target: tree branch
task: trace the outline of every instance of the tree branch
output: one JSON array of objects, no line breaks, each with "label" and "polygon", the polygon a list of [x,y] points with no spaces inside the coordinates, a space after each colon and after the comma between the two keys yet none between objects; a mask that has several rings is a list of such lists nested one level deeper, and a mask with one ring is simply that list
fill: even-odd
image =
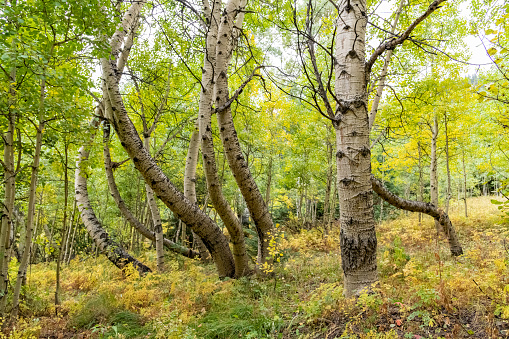
[{"label": "tree branch", "polygon": [[449,242],[451,253],[454,256],[458,256],[463,254],[462,248],[458,241],[456,234],[449,216],[444,211],[429,203],[407,200],[400,197],[389,191],[379,180],[372,176],[371,179],[373,189],[383,200],[396,207],[407,211],[424,213],[432,217],[442,225]]},{"label": "tree branch", "polygon": [[366,75],[369,75],[374,64],[379,56],[383,54],[387,50],[392,50],[409,38],[413,30],[424,20],[436,10],[440,7],[440,4],[447,0],[435,0],[430,5],[427,10],[408,27],[398,38],[394,38],[390,40],[383,42],[374,52],[370,58],[366,63]]}]

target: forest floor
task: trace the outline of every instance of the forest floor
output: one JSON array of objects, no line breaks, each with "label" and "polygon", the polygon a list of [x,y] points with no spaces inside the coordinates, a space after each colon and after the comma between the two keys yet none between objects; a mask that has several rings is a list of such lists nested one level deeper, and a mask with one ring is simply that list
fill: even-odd
[{"label": "forest floor", "polygon": [[[496,205],[491,204],[489,196],[469,199],[469,218],[463,216],[463,203],[452,203],[451,218],[464,248],[464,255],[452,259],[445,239],[437,239],[433,220],[427,216],[420,225],[416,214],[402,215],[394,220],[381,223],[378,227],[379,250],[378,254],[379,282],[370,294],[362,294],[358,299],[344,299],[343,294],[338,233],[325,237],[320,229],[285,235],[285,239],[278,242],[275,252],[280,261],[274,267],[269,277],[219,280],[212,265],[205,265],[197,261],[168,256],[168,272],[164,274],[124,275],[103,257],[77,258],[62,271],[62,302],[56,316],[54,304],[55,263],[32,265],[29,272],[25,301],[21,310],[23,317],[11,330],[11,338],[328,338],[509,338],[509,244],[505,243],[509,233],[509,226],[503,223]],[[140,255],[143,262],[154,265],[154,252]],[[11,275],[15,277],[16,268],[13,264]]]}]

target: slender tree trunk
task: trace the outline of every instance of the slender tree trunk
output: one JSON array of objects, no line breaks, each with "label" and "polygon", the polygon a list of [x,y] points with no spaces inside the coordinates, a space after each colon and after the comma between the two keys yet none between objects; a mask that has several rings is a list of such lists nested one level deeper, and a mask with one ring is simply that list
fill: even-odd
[{"label": "slender tree trunk", "polygon": [[445,149],[446,153],[446,158],[447,180],[447,188],[446,199],[445,212],[449,214],[449,205],[452,194],[451,185],[451,175],[450,170],[449,143],[447,113],[445,113],[444,116],[445,137],[446,147]]},{"label": "slender tree trunk", "polygon": [[[30,252],[32,247],[32,232],[34,223],[37,185],[40,156],[42,144],[42,135],[44,127],[44,123],[41,118],[37,129],[35,150],[33,160],[30,184],[29,197],[27,216],[27,220],[25,238],[25,246],[18,270],[18,273],[13,293],[12,308],[11,315],[14,320],[17,317],[19,309],[19,298],[22,284],[26,278],[26,274],[30,256]],[[44,96],[44,86],[41,84],[41,96]],[[44,84],[46,80],[42,80]],[[41,201],[42,199],[42,193],[41,195]]]},{"label": "slender tree trunk", "polygon": [[[437,161],[437,150],[438,128],[438,119],[435,113],[433,121],[432,133],[431,146],[431,153],[430,176],[430,196],[431,204],[438,208],[438,184]],[[439,223],[435,219],[435,226],[438,234],[440,232],[441,228]]]},{"label": "slender tree trunk", "polygon": [[64,141],[65,147],[64,179],[64,198],[63,217],[63,221],[62,238],[60,246],[59,253],[57,260],[56,275],[55,302],[55,314],[58,315],[58,307],[60,304],[59,296],[60,290],[60,277],[61,265],[63,257],[63,252],[67,238],[68,229],[67,228],[67,219],[68,197],[68,188],[69,184],[68,175],[68,146],[67,141]]},{"label": "slender tree trunk", "polygon": [[[185,168],[184,183],[184,195],[188,198],[191,203],[195,204],[197,203],[196,190],[196,172],[198,161],[200,144],[199,121],[194,125],[194,129],[190,139]],[[193,243],[196,244],[202,260],[207,260],[210,256],[202,240],[192,231],[193,239]],[[207,199],[205,199],[205,204],[207,203]]]},{"label": "slender tree trunk", "polygon": [[[144,224],[139,221],[139,219],[132,214],[125,202],[121,197],[113,174],[111,157],[109,149],[109,143],[110,127],[109,123],[105,122],[103,131],[104,135],[103,140],[104,143],[103,152],[104,163],[108,185],[112,196],[119,209],[124,217],[137,232],[138,232],[146,238],[152,241],[156,241],[156,234],[144,226]],[[179,245],[168,239],[163,238],[163,244],[166,248],[190,258],[198,257],[198,253],[187,248]],[[131,248],[134,248],[134,240],[132,241]],[[132,239],[134,239],[134,234],[133,235]]]},{"label": "slender tree trunk", "polygon": [[[324,201],[324,211],[323,218],[326,228],[327,226],[327,219],[330,213],[330,202],[332,186],[333,176],[333,146],[331,142],[327,139],[327,166],[328,164],[327,170],[326,187]],[[328,123],[327,128],[328,132],[331,128],[331,127]]]},{"label": "slender tree trunk", "polygon": [[[424,200],[424,189],[423,176],[422,155],[421,143],[419,141],[418,144],[418,155],[419,179],[419,201],[423,202]],[[418,215],[419,217],[419,223],[421,223],[423,217],[421,212],[420,211]]]},{"label": "slender tree trunk", "polygon": [[463,149],[462,154],[462,160],[463,170],[464,188],[464,205],[465,217],[468,218],[467,199],[467,175],[465,161],[465,153]]},{"label": "slender tree trunk", "polygon": [[267,206],[271,205],[270,204],[271,191],[272,177],[273,165],[273,161],[272,154],[270,154],[269,157],[269,161],[267,169],[267,179],[265,197],[265,201]]},{"label": "slender tree trunk", "polygon": [[379,180],[372,176],[371,182],[375,192],[386,201],[395,207],[413,212],[420,212],[429,215],[434,218],[437,222],[441,224],[449,242],[451,253],[454,256],[458,256],[463,254],[462,248],[458,240],[453,226],[447,214],[442,210],[431,204],[403,199],[390,192]]},{"label": "slender tree trunk", "polygon": [[[8,287],[8,271],[10,247],[10,234],[12,226],[15,197],[15,178],[16,174],[14,164],[14,135],[16,124],[17,115],[16,106],[16,92],[15,88],[16,78],[16,68],[13,67],[10,74],[10,79],[7,119],[7,132],[3,134],[4,146],[4,153],[3,168],[4,178],[4,196],[3,209],[1,217],[0,242],[0,291],[1,299],[0,304],[5,306],[5,301],[7,297]],[[4,313],[6,309],[0,305],[0,313]]]},{"label": "slender tree trunk", "polygon": [[[147,183],[145,189],[146,190],[148,205],[151,212],[152,220],[154,225],[155,239],[157,262],[157,270],[160,272],[164,271],[164,260],[163,237],[163,232],[161,218],[158,206],[152,189]],[[144,146],[148,154],[150,154],[150,135],[145,133],[144,138]]]},{"label": "slender tree trunk", "polygon": [[72,216],[71,218],[69,230],[66,238],[67,240],[65,245],[64,250],[63,262],[66,263],[68,262],[68,256],[70,255],[69,251],[70,249],[70,245],[72,234],[73,234],[76,227],[75,223],[76,219],[76,208],[77,210],[76,200],[74,199]]},{"label": "slender tree trunk", "polygon": [[[144,274],[152,270],[130,255],[121,247],[111,239],[106,231],[102,227],[93,210],[88,196],[87,181],[86,175],[83,171],[85,167],[84,162],[89,158],[89,150],[87,146],[82,146],[79,151],[78,159],[76,163],[75,180],[75,192],[78,208],[80,212],[82,220],[90,236],[99,249],[103,252],[112,263],[119,268],[123,269],[130,263],[140,274]],[[95,118],[91,124],[93,129],[91,139],[95,136],[96,129],[98,128],[99,123]]]},{"label": "slender tree trunk", "polygon": [[346,296],[352,296],[371,286],[377,279],[377,270],[376,255],[377,243],[373,210],[373,199],[371,179],[371,162],[369,136],[369,122],[367,108],[366,75],[365,62],[365,42],[367,18],[365,0],[346,0],[339,3],[340,16],[338,21],[335,55],[337,62],[335,66],[335,90],[338,103],[348,103],[340,106],[341,120],[333,122],[336,130],[337,183],[339,196],[341,229],[340,238],[342,264],[344,275],[344,288]]}]

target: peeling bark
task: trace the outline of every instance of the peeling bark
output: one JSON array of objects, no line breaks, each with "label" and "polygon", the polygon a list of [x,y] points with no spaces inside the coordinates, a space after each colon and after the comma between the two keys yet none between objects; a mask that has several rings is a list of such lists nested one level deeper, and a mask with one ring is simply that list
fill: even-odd
[{"label": "peeling bark", "polygon": [[447,213],[433,205],[429,203],[407,200],[404,199],[397,196],[386,188],[379,180],[372,176],[371,180],[373,189],[379,196],[392,205],[396,207],[407,211],[424,213],[434,218],[442,227],[446,236],[447,236],[452,256],[458,256],[463,254],[462,248],[457,238],[455,230]]}]

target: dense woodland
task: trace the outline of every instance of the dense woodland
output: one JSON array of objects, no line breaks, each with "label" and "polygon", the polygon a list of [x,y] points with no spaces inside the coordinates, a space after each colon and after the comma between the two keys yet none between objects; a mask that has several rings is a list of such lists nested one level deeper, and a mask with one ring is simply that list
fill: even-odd
[{"label": "dense woodland", "polygon": [[[0,8],[0,117],[1,147],[0,309],[3,338],[501,338],[509,336],[509,145],[507,141],[509,92],[509,6],[505,1],[323,0],[203,0],[125,1],[87,0],[2,0]],[[475,53],[484,55],[485,62],[476,62]]]}]

